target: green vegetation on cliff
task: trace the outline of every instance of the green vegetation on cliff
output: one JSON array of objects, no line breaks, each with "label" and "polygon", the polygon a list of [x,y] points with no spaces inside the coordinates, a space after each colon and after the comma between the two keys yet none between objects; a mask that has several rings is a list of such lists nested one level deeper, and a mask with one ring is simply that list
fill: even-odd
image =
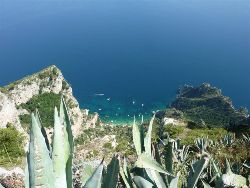
[{"label": "green vegetation on cliff", "polygon": [[0,166],[4,166],[6,167],[11,166],[15,166],[21,164],[23,160],[23,158],[25,154],[23,149],[24,139],[24,138],[10,123],[7,128],[4,128],[0,129]]},{"label": "green vegetation on cliff", "polygon": [[[39,110],[42,122],[45,128],[46,127],[51,127],[53,124],[54,120],[53,116],[54,110],[54,106],[59,107],[60,103],[61,94],[49,93],[45,93],[43,94],[37,95],[31,98],[27,103],[23,104],[20,105],[20,107],[29,111],[30,113],[35,111],[37,109]],[[29,115],[22,115],[21,117],[20,115],[21,123],[24,126],[30,123],[30,119]]]},{"label": "green vegetation on cliff", "polygon": [[194,126],[198,127],[209,128],[218,127],[229,128],[229,126],[239,125],[241,121],[247,118],[248,112],[243,108],[239,109],[241,110],[236,110],[233,106],[232,102],[229,97],[223,96],[221,90],[215,87],[210,86],[210,84],[203,84],[197,87],[189,86],[185,86],[181,88],[177,97],[171,104],[169,110],[168,108],[165,112],[161,112],[161,116],[166,117],[181,118],[185,120],[195,124]]}]

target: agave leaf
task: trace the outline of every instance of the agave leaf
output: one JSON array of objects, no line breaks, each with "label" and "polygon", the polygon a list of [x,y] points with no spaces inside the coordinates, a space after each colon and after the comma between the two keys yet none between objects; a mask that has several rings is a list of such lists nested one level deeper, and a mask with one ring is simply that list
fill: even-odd
[{"label": "agave leaf", "polygon": [[127,165],[127,161],[125,157],[124,158],[123,166],[123,170],[125,177],[126,177],[128,182],[131,187],[132,187],[132,177],[131,177],[129,169]]},{"label": "agave leaf", "polygon": [[51,147],[49,143],[48,137],[46,131],[43,126],[41,122],[40,114],[39,113],[38,109],[36,109],[36,111],[35,115],[38,125],[40,128],[43,135],[44,136],[46,145],[49,151],[51,152]]},{"label": "agave leaf", "polygon": [[101,184],[103,169],[104,165],[103,167],[103,160],[100,165],[97,167],[95,171],[92,175],[88,180],[84,186],[82,187],[85,188],[101,188]]},{"label": "agave leaf", "polygon": [[126,188],[131,188],[132,186],[133,185],[129,183],[129,179],[127,178],[124,172],[124,170],[120,165],[120,169],[119,173],[120,171],[120,175],[124,183]]},{"label": "agave leaf", "polygon": [[0,184],[0,188],[4,188],[1,183]]},{"label": "agave leaf", "polygon": [[[28,156],[26,159],[25,173],[24,184],[25,182],[25,187],[28,188],[30,187],[29,172],[29,168],[27,158],[28,160]],[[27,152],[27,156],[29,155]]]},{"label": "agave leaf", "polygon": [[106,188],[116,188],[117,186],[118,181],[119,167],[119,161],[116,156],[114,156],[111,161],[109,165],[107,167],[107,173],[104,178],[103,186],[101,187]]},{"label": "agave leaf", "polygon": [[203,156],[200,160],[196,161],[192,166],[192,169],[194,169],[190,171],[188,179],[187,186],[189,188],[195,188],[196,185],[201,174],[205,168],[208,164],[209,160],[209,157],[205,156]]},{"label": "agave leaf", "polygon": [[161,165],[162,165],[161,159],[160,152],[158,145],[159,144],[155,144],[153,145],[154,149],[154,157],[157,162]]},{"label": "agave leaf", "polygon": [[[172,174],[173,172],[173,143],[170,139],[166,145],[165,144],[164,150],[165,166],[166,170],[170,173]],[[168,177],[170,183],[171,180],[170,177],[169,179]]]},{"label": "agave leaf", "polygon": [[32,113],[31,117],[32,121],[30,130],[30,134],[29,151],[27,157],[29,173],[29,185],[31,188],[38,187],[54,188],[54,178],[52,161],[50,157],[49,151],[46,145],[45,140],[38,124],[38,122],[34,114]]},{"label": "agave leaf", "polygon": [[61,123],[58,114],[57,108],[55,106],[54,119],[54,128],[53,147],[52,159],[53,161],[53,166],[55,177],[55,187],[65,188],[67,187],[66,174],[66,170],[65,172],[66,167],[66,163],[68,155],[65,155],[65,149],[69,147],[64,143],[64,128]]},{"label": "agave leaf", "polygon": [[228,160],[226,158],[226,174],[223,174],[220,179],[216,185],[216,187],[220,187],[222,185],[236,187],[247,187],[247,182],[246,178],[240,175],[234,174],[232,171]]},{"label": "agave leaf", "polygon": [[153,186],[153,184],[145,179],[139,176],[135,176],[133,180],[134,180],[134,182],[138,188],[152,188]]},{"label": "agave leaf", "polygon": [[67,107],[63,97],[61,98],[60,111],[60,120],[64,127],[64,144],[66,148],[65,149],[65,155],[66,155],[65,159],[67,159],[66,165],[66,169],[67,187],[70,188],[73,186],[72,166],[73,162],[73,153],[74,149],[73,136],[70,119],[68,113]]},{"label": "agave leaf", "polygon": [[141,168],[149,169],[154,170],[156,171],[164,174],[173,176],[172,174],[164,170],[163,167],[158,164],[152,157],[145,153],[144,153],[140,155],[137,160],[135,164],[136,167]]},{"label": "agave leaf", "polygon": [[212,188],[209,184],[203,181],[202,180],[203,187],[206,188]]},{"label": "agave leaf", "polygon": [[131,188],[131,187],[126,177],[125,176],[124,172],[122,171],[124,170],[120,170],[120,175],[124,183],[126,188]]},{"label": "agave leaf", "polygon": [[95,170],[92,165],[88,165],[90,164],[86,165],[85,164],[82,174],[81,179],[81,183],[84,185],[90,177],[91,177]]},{"label": "agave leaf", "polygon": [[141,135],[141,131],[139,125],[136,123],[135,118],[134,116],[133,131],[133,141],[138,157],[142,152],[142,146]]},{"label": "agave leaf", "polygon": [[215,163],[213,159],[212,161],[212,165],[216,174],[216,176],[220,177],[221,176],[221,172],[219,168]]},{"label": "agave leaf", "polygon": [[124,156],[123,168],[124,174],[128,179],[129,174],[127,165],[127,161],[125,157]]},{"label": "agave leaf", "polygon": [[154,115],[151,120],[149,124],[148,132],[147,133],[145,138],[144,139],[144,144],[145,152],[150,155],[151,155],[151,142],[152,130],[153,124],[155,117],[155,115]]},{"label": "agave leaf", "polygon": [[166,188],[165,182],[163,181],[162,177],[159,172],[158,172],[154,170],[146,169],[146,171],[151,180],[154,182],[157,187],[158,188]]},{"label": "agave leaf", "polygon": [[169,187],[170,188],[178,188],[179,176],[181,174],[177,173],[177,176],[171,180]]}]

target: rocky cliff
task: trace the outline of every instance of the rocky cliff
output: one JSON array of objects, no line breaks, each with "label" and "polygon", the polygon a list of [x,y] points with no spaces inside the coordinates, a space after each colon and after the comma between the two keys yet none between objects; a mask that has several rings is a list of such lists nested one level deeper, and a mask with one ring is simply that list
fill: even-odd
[{"label": "rocky cliff", "polygon": [[247,109],[243,108],[237,109],[234,107],[232,102],[230,98],[222,94],[221,90],[206,83],[202,84],[202,85],[195,87],[187,85],[181,88],[175,100],[171,104],[169,108],[165,111],[158,112],[158,116],[164,118],[169,117],[167,118],[183,119],[188,121],[194,123],[193,125],[199,127],[227,127],[241,124],[242,121],[248,119],[248,114]]},{"label": "rocky cliff", "polygon": [[17,130],[23,131],[23,127],[21,125],[20,117],[30,112],[32,108],[28,108],[33,103],[29,101],[31,101],[36,97],[48,93],[56,95],[54,96],[59,96],[63,95],[69,107],[69,112],[73,126],[73,130],[76,136],[83,124],[83,120],[84,112],[80,110],[79,105],[72,92],[72,88],[70,86],[64,78],[61,71],[55,66],[51,66],[43,70],[30,76],[28,76],[9,85],[0,88],[0,128],[5,128],[8,124],[12,124]]}]

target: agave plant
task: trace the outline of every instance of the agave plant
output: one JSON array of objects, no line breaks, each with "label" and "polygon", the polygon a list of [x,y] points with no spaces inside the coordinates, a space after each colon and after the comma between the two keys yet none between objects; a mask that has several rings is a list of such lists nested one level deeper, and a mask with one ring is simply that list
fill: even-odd
[{"label": "agave plant", "polygon": [[243,139],[245,142],[250,144],[250,135],[248,134],[243,134]]},{"label": "agave plant", "polygon": [[[176,188],[183,182],[179,182],[180,172],[174,172],[173,166],[174,152],[173,148],[176,147],[176,150],[180,150],[179,141],[168,140],[167,143],[163,142],[164,146],[164,156],[165,166],[162,166],[161,160],[159,158],[159,151],[152,152],[152,145],[151,141],[152,129],[154,121],[155,116],[154,115],[149,124],[148,131],[144,139],[144,132],[143,127],[139,125],[134,121],[133,128],[133,140],[138,157],[131,172],[127,168],[126,162],[124,162],[124,165],[120,167],[120,172],[124,186],[129,188],[134,186],[140,188],[150,187],[165,188]],[[192,164],[192,172],[191,170],[189,176],[187,179],[187,183],[186,187],[190,188],[194,188],[199,180],[199,176],[207,165],[210,157],[202,156],[201,158]],[[187,150],[183,149],[182,156],[182,162],[186,160]]]},{"label": "agave plant", "polygon": [[[247,187],[247,181],[245,177],[232,172],[229,162],[226,161],[227,168],[224,175],[215,160],[211,158],[206,149],[209,142],[203,138],[196,141],[197,147],[201,150],[201,155],[190,162],[189,157],[189,147],[181,146],[180,140],[173,140],[169,138],[166,140],[162,141],[163,149],[163,153],[160,149],[161,145],[159,143],[153,144],[151,140],[153,126],[155,117],[154,115],[149,124],[148,130],[145,136],[143,126],[139,124],[134,120],[133,129],[133,141],[137,156],[137,159],[130,171],[125,157],[122,161],[119,156],[114,155],[106,170],[105,171],[104,159],[94,170],[92,167],[85,170],[83,174],[83,188],[117,188],[119,178],[124,187],[130,188],[145,188],[149,187],[164,188],[176,188],[181,186],[183,188],[193,188],[202,186],[206,188],[210,187],[211,183],[219,187],[229,186],[242,187]],[[55,107],[54,116],[54,130],[52,146],[50,145],[46,132],[41,123],[38,111],[31,115],[32,122],[30,129],[30,135],[29,150],[27,154],[27,159],[25,187],[28,188],[42,187],[49,188],[72,188],[73,184],[72,171],[74,146],[70,120],[65,103],[62,97],[59,113]],[[183,173],[183,169],[188,169],[188,173]],[[229,136],[226,140],[232,140]]]},{"label": "agave plant", "polygon": [[[28,188],[42,187],[49,188],[72,188],[73,186],[72,169],[74,145],[73,144],[73,135],[72,133],[70,119],[68,114],[66,105],[62,97],[60,107],[59,113],[56,107],[54,113],[54,126],[53,143],[51,148],[45,130],[42,125],[40,119],[38,111],[37,110],[35,114],[31,113],[31,118],[32,120],[30,130],[30,135],[29,150],[27,153],[27,164],[25,172],[26,173],[25,180],[25,187]],[[107,173],[104,172],[104,162],[102,161],[100,165],[96,168],[93,174],[89,174],[85,183],[84,188],[114,188],[117,186],[119,170],[119,160],[115,155],[107,168]]]},{"label": "agave plant", "polygon": [[201,137],[203,138],[198,138],[195,140],[195,144],[201,154],[205,154],[207,153],[207,149],[211,142],[208,138],[209,137]]},{"label": "agave plant", "polygon": [[220,171],[218,166],[214,163],[213,166],[215,173],[216,171],[215,177],[211,180],[215,180],[215,186],[216,188],[227,187],[246,188],[248,187],[247,183],[247,179],[244,177],[240,175],[233,173],[231,169],[231,166],[228,160],[226,158],[226,169],[224,174]]},{"label": "agave plant", "polygon": [[53,144],[52,151],[50,145],[48,141],[48,138],[40,120],[39,113],[31,114],[30,140],[29,145],[29,150],[27,154],[26,181],[26,187],[35,187],[39,186],[44,187],[62,187],[60,188],[72,187],[73,183],[72,174],[73,143],[73,137],[70,120],[67,112],[67,108],[62,97],[60,108],[60,113],[55,107],[54,116],[54,127]]},{"label": "agave plant", "polygon": [[224,136],[221,140],[221,144],[222,144],[227,147],[231,147],[235,140],[235,139],[234,135],[230,134],[228,134]]}]

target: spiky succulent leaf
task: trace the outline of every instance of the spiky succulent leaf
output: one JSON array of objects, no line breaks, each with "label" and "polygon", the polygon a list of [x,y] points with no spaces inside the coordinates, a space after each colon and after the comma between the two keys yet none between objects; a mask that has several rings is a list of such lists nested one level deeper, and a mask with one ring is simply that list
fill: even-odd
[{"label": "spiky succulent leaf", "polygon": [[228,160],[226,158],[226,174],[223,174],[218,182],[217,181],[216,187],[218,187],[223,186],[221,185],[228,187],[226,186],[237,187],[247,187],[247,182],[246,178],[240,175],[234,174],[232,171]]},{"label": "spiky succulent leaf", "polygon": [[172,174],[168,172],[163,169],[163,167],[158,164],[152,157],[145,153],[142,153],[138,158],[135,164],[136,167],[141,168],[149,169],[154,170],[161,173],[168,175],[170,175]]},{"label": "spiky succulent leaf", "polygon": [[188,180],[187,184],[188,188],[195,188],[196,185],[200,176],[204,169],[208,164],[209,160],[209,157],[207,156],[202,156],[202,158],[194,163],[192,166],[192,168],[189,174]]},{"label": "spiky succulent leaf", "polygon": [[124,172],[121,170],[120,171],[120,175],[124,184],[126,188],[131,188],[131,187],[126,177],[125,176]]},{"label": "spiky succulent leaf", "polygon": [[136,123],[135,118],[134,116],[133,131],[133,142],[138,156],[139,155],[142,153],[142,148],[141,133],[140,126]]},{"label": "spiky succulent leaf", "polygon": [[138,188],[152,188],[153,186],[153,184],[145,179],[139,176],[135,176],[133,180],[135,184]]},{"label": "spiky succulent leaf", "polygon": [[170,183],[169,188],[178,188],[179,176],[179,172],[176,177],[172,179]]},{"label": "spiky succulent leaf", "polygon": [[148,131],[145,138],[144,139],[144,144],[145,152],[150,155],[151,155],[151,141],[152,131],[153,123],[155,118],[155,114],[150,121]]},{"label": "spiky succulent leaf", "polygon": [[30,187],[29,173],[29,170],[27,158],[26,159],[25,173],[24,184],[25,182],[25,187],[28,188]]},{"label": "spiky succulent leaf", "polygon": [[81,183],[84,185],[90,177],[91,177],[95,170],[93,167],[94,166],[92,166],[88,164],[89,165],[86,165],[84,166],[81,178]]},{"label": "spiky succulent leaf", "polygon": [[73,155],[74,149],[73,136],[70,119],[68,113],[67,107],[63,97],[61,98],[60,111],[60,120],[64,127],[65,127],[64,132],[64,140],[65,146],[69,147],[65,149],[65,154],[67,155],[68,153],[66,165],[66,169],[67,187],[70,188],[73,186],[72,165],[73,163]]},{"label": "spiky succulent leaf", "polygon": [[92,175],[88,180],[84,186],[82,187],[85,188],[101,188],[102,177],[103,167],[104,167],[103,164],[103,160],[100,165],[97,167],[95,171]]},{"label": "spiky succulent leaf", "polygon": [[68,146],[64,139],[64,131],[65,127],[61,124],[60,118],[59,118],[57,109],[55,106],[54,119],[54,127],[53,146],[53,152],[52,154],[53,166],[55,177],[55,187],[65,188],[67,187],[66,174],[66,170],[65,172],[66,167],[66,163],[68,155],[69,154],[65,154],[65,148],[67,151]]},{"label": "spiky succulent leaf", "polygon": [[49,151],[46,145],[45,140],[45,139],[38,124],[38,121],[33,113],[32,113],[31,117],[32,121],[30,130],[30,134],[29,151],[27,155],[28,166],[29,174],[29,184],[30,188],[39,187],[55,188],[54,187],[54,178],[52,161],[50,157]]},{"label": "spiky succulent leaf", "polygon": [[1,183],[0,184],[0,188],[4,188]]},{"label": "spiky succulent leaf", "polygon": [[111,161],[107,167],[107,172],[104,178],[103,185],[102,187],[105,188],[116,188],[117,186],[118,181],[119,167],[119,161],[116,156],[114,156]]},{"label": "spiky succulent leaf", "polygon": [[125,175],[124,170],[120,165],[120,169],[119,173],[120,171],[120,175],[122,179],[122,180],[125,185],[126,188],[131,188],[132,187],[132,183],[128,182],[131,180]]},{"label": "spiky succulent leaf", "polygon": [[219,168],[213,159],[212,160],[212,165],[216,176],[219,177],[221,176],[221,172]]},{"label": "spiky succulent leaf", "polygon": [[206,188],[212,188],[209,184],[203,181],[202,180],[203,187]]},{"label": "spiky succulent leaf", "polygon": [[123,170],[126,177],[128,178],[129,174],[127,165],[127,161],[125,157],[124,156],[123,165]]},{"label": "spiky succulent leaf", "polygon": [[156,170],[146,169],[146,171],[148,175],[152,182],[154,182],[154,184],[155,184],[157,188],[166,188],[165,182],[164,182],[162,177],[159,172],[155,171]]},{"label": "spiky succulent leaf", "polygon": [[158,145],[159,144],[155,144],[153,145],[154,149],[154,157],[157,162],[161,165],[162,165],[161,156],[160,155],[160,151]]},{"label": "spiky succulent leaf", "polygon": [[46,131],[43,126],[41,120],[40,115],[38,109],[36,109],[36,111],[35,115],[38,125],[40,128],[43,135],[44,136],[46,145],[49,151],[51,152],[51,147],[49,143],[48,137]]},{"label": "spiky succulent leaf", "polygon": [[166,170],[171,173],[173,173],[173,143],[170,139],[166,145],[165,144],[164,150],[165,166]]}]

